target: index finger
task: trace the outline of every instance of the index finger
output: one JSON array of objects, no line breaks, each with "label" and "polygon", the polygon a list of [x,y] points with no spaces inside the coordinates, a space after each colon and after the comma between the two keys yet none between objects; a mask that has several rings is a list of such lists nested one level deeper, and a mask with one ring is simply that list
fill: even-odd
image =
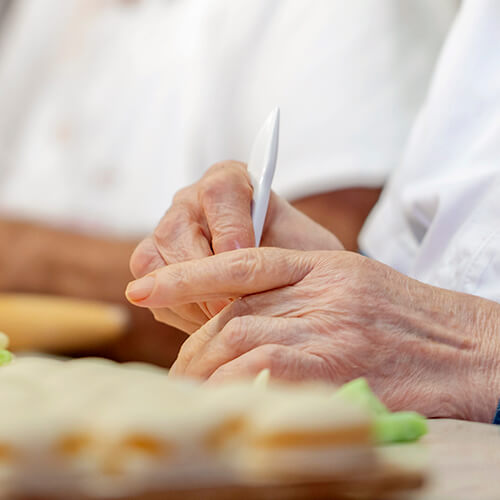
[{"label": "index finger", "polygon": [[252,248],[227,252],[202,259],[167,266],[157,270],[140,279],[129,284],[126,293],[128,300],[139,306],[156,308],[170,307],[197,302],[243,296],[295,284],[302,279],[312,270],[314,263],[310,253],[301,251],[272,248]]},{"label": "index finger", "polygon": [[215,254],[241,248],[255,247],[255,239],[251,214],[251,207],[253,190],[245,164],[234,161],[225,161],[211,167],[200,183],[200,188],[198,198],[203,210],[211,237],[211,244]]}]

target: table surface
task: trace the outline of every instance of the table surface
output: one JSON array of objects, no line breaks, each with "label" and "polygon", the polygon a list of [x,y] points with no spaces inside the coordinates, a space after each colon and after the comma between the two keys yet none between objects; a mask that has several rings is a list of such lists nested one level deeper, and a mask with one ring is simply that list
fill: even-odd
[{"label": "table surface", "polygon": [[426,485],[418,491],[408,494],[392,496],[388,498],[398,500],[444,500],[448,499],[459,500],[500,500],[500,426],[496,426],[477,423],[443,419],[429,421],[429,432],[413,450],[427,464]]}]

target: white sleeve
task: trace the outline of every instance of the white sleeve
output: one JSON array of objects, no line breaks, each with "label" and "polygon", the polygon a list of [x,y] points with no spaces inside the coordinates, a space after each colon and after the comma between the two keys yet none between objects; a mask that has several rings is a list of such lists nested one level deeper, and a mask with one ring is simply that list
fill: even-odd
[{"label": "white sleeve", "polygon": [[496,47],[500,47],[500,3],[495,0],[475,0],[466,2],[447,42],[439,63],[426,104],[415,126],[402,167],[392,178],[382,199],[370,216],[361,234],[360,245],[364,252],[419,280],[441,287],[473,294],[500,301],[500,58]]},{"label": "white sleeve", "polygon": [[277,173],[273,187],[287,198],[294,198],[352,186],[380,186],[400,157],[411,124],[425,92],[434,61],[455,12],[455,0],[404,2],[400,0],[238,0],[188,0],[181,2],[147,1],[134,3],[133,8],[123,2],[89,2],[85,0],[47,0],[43,2],[19,0],[0,49],[0,211],[124,235],[142,234],[153,229],[178,189],[197,180],[210,165],[225,158],[247,161],[255,134],[269,111],[279,104],[282,120]]}]

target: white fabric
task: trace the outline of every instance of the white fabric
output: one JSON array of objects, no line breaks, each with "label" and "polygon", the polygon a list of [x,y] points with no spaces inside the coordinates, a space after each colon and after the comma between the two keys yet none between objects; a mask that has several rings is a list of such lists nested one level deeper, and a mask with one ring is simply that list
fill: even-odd
[{"label": "white fabric", "polygon": [[369,218],[361,235],[360,246],[364,252],[419,280],[441,287],[478,295],[500,302],[500,2],[496,0],[470,0],[464,4],[441,55],[428,97],[413,131],[401,169],[393,176],[380,202]]},{"label": "white fabric", "polygon": [[247,160],[253,138],[265,116],[278,104],[282,112],[281,143],[275,187],[283,195],[295,197],[346,186],[382,184],[389,171],[397,164],[411,124],[423,97],[436,56],[455,11],[456,0],[242,0],[141,0],[17,0],[0,48],[0,211],[120,234],[143,233],[151,229],[167,207],[175,190],[198,179],[211,162],[229,158]]}]

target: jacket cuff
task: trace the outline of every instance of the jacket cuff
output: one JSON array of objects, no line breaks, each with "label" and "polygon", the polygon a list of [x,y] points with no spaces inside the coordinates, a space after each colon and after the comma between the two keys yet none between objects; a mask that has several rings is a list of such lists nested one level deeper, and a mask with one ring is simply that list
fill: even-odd
[{"label": "jacket cuff", "polygon": [[496,425],[500,425],[500,401],[499,401],[495,415],[492,423]]}]

